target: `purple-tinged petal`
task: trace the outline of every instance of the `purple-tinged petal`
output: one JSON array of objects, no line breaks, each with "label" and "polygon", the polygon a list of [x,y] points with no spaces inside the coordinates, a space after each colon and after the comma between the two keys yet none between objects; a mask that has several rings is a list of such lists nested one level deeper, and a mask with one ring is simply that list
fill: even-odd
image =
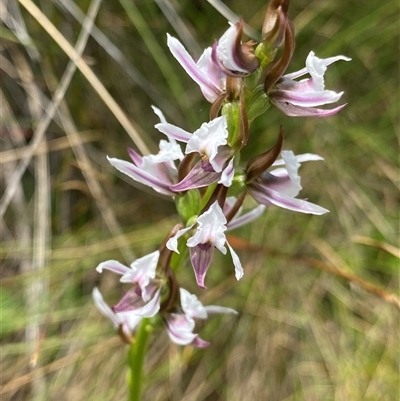
[{"label": "purple-tinged petal", "polygon": [[329,90],[324,90],[320,92],[302,92],[294,90],[289,91],[278,89],[270,92],[270,96],[271,100],[275,103],[282,102],[288,102],[294,105],[304,107],[313,107],[320,106],[337,102],[340,99],[344,92],[337,93],[333,91]]},{"label": "purple-tinged petal", "polygon": [[237,280],[239,280],[243,277],[244,273],[243,268],[241,264],[240,260],[238,256],[228,242],[227,241],[227,245],[229,250],[231,254],[232,259],[235,269],[235,276]]},{"label": "purple-tinged petal", "polygon": [[205,308],[194,294],[189,293],[186,289],[180,288],[180,300],[183,312],[187,316],[191,318],[195,318],[206,319],[208,316]]},{"label": "purple-tinged petal", "polygon": [[208,47],[203,53],[197,62],[197,66],[203,73],[207,78],[213,82],[214,86],[219,88],[219,95],[217,96],[216,92],[212,89],[207,86],[199,86],[204,96],[209,102],[213,103],[222,93],[226,88],[226,74],[222,72],[218,65],[215,64],[212,58],[212,48]]},{"label": "purple-tinged petal", "polygon": [[[186,191],[192,189],[208,186],[218,181],[221,177],[221,173],[218,173],[213,170],[211,165],[207,162],[200,160],[192,169],[186,177],[180,182],[169,187],[171,191],[178,192]],[[204,166],[208,167],[206,170]]]},{"label": "purple-tinged petal", "polygon": [[183,314],[175,314],[173,313],[166,316],[165,322],[167,327],[167,331],[170,338],[174,343],[181,345],[189,345],[198,335],[193,333],[195,324],[193,319],[189,318]]},{"label": "purple-tinged petal", "polygon": [[208,342],[202,339],[197,335],[194,339],[190,344],[192,346],[198,348],[205,348],[209,346],[210,344],[210,342]]},{"label": "purple-tinged petal", "polygon": [[196,279],[198,286],[202,288],[206,288],[205,283],[204,285],[205,276],[211,263],[214,251],[214,247],[209,244],[200,244],[190,248],[190,258],[194,271]]},{"label": "purple-tinged petal", "polygon": [[180,253],[178,249],[178,239],[187,232],[191,229],[192,229],[193,225],[192,225],[189,227],[181,229],[172,237],[167,241],[166,246],[169,250],[173,251],[179,254]]},{"label": "purple-tinged petal", "polygon": [[287,196],[294,197],[298,195],[300,190],[298,185],[290,179],[288,172],[285,168],[279,168],[274,170],[270,173],[268,171],[264,173],[257,179],[257,183],[263,187],[270,189],[279,193]]},{"label": "purple-tinged petal", "polygon": [[234,161],[235,160],[231,159],[228,165],[222,172],[222,174],[220,180],[217,182],[229,188],[232,184],[232,183],[234,176],[235,170],[234,165]]},{"label": "purple-tinged petal", "polygon": [[250,195],[259,203],[266,205],[274,204],[275,205],[286,209],[303,213],[310,214],[320,215],[329,212],[327,209],[306,201],[281,194],[277,192],[264,187],[258,184],[253,183],[248,187]]},{"label": "purple-tinged petal", "polygon": [[117,316],[112,310],[105,302],[100,292],[97,287],[93,289],[92,295],[94,303],[96,307],[102,315],[106,317],[111,320],[113,324],[115,329],[117,329],[121,323]]},{"label": "purple-tinged petal", "polygon": [[167,43],[170,50],[172,54],[175,58],[181,65],[188,74],[200,87],[207,100],[210,102],[214,102],[222,93],[219,84],[210,79],[206,72],[201,69],[194,61],[185,49],[183,45],[176,39],[167,34]]},{"label": "purple-tinged petal", "polygon": [[113,306],[112,310],[116,313],[132,311],[137,312],[135,311],[143,307],[145,303],[141,297],[141,293],[139,288],[135,286],[129,289],[123,296],[117,304]]},{"label": "purple-tinged petal", "polygon": [[344,104],[332,109],[319,109],[308,107],[295,106],[285,102],[275,102],[271,100],[277,108],[279,108],[282,112],[291,117],[326,117],[331,116],[337,113],[344,108],[348,104]]},{"label": "purple-tinged petal", "polygon": [[227,225],[227,230],[232,230],[247,224],[256,219],[264,212],[266,207],[263,205],[259,205],[259,206],[255,208],[249,212],[242,215],[238,217],[234,217]]},{"label": "purple-tinged petal", "polygon": [[123,173],[127,175],[135,181],[136,181],[153,188],[155,190],[163,194],[172,196],[176,195],[169,189],[171,183],[167,183],[151,175],[137,167],[131,163],[115,158],[111,158],[107,157],[109,162],[116,168]]},{"label": "purple-tinged petal", "polygon": [[155,293],[153,297],[141,308],[135,311],[135,314],[144,318],[149,318],[154,316],[158,313],[160,309],[161,289],[160,287]]},{"label": "purple-tinged petal", "polygon": [[141,290],[143,301],[147,302],[150,298],[150,295],[148,293],[148,288],[150,281],[155,278],[156,270],[160,254],[158,250],[154,252],[135,260],[131,265],[131,269],[124,274],[121,278],[120,281],[124,283],[137,283]]},{"label": "purple-tinged petal", "polygon": [[118,313],[125,312],[131,312],[138,316],[145,317],[152,317],[157,314],[160,308],[160,295],[161,289],[157,286],[152,285],[149,293],[151,289],[150,299],[146,302],[142,299],[140,292],[136,286],[127,291],[118,304],[113,307],[114,312]]},{"label": "purple-tinged petal", "polygon": [[109,260],[99,264],[96,268],[96,272],[102,273],[103,269],[109,270],[113,272],[118,274],[123,275],[130,271],[130,269],[119,262],[114,260]]},{"label": "purple-tinged petal", "polygon": [[185,315],[181,314],[169,314],[165,320],[166,325],[168,334],[171,340],[175,343],[179,345],[189,345],[200,348],[206,348],[210,343],[203,340],[196,334],[193,333],[194,327],[195,325],[193,320]]},{"label": "purple-tinged petal", "polygon": [[142,318],[129,311],[128,312],[114,313],[112,309],[105,303],[100,291],[95,287],[92,294],[94,303],[96,307],[102,315],[108,318],[112,321],[114,328],[117,330],[120,326],[127,337],[130,337]]},{"label": "purple-tinged petal", "polygon": [[129,147],[128,147],[127,151],[134,164],[138,167],[141,167],[142,163],[142,156],[141,156],[133,149]]},{"label": "purple-tinged petal", "polygon": [[167,123],[160,123],[155,125],[155,128],[165,135],[170,138],[172,138],[181,142],[187,143],[190,139],[193,136],[190,133],[174,125]]}]

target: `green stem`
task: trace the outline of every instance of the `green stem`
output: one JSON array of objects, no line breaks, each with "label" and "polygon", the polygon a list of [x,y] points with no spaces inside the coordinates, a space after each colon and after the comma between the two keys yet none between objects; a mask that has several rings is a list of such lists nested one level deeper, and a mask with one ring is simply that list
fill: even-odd
[{"label": "green stem", "polygon": [[128,362],[129,370],[128,375],[129,397],[129,401],[141,401],[141,392],[143,380],[143,370],[148,341],[153,328],[149,323],[149,319],[143,319],[140,324],[139,328],[135,337],[135,342],[131,344],[128,354]]}]

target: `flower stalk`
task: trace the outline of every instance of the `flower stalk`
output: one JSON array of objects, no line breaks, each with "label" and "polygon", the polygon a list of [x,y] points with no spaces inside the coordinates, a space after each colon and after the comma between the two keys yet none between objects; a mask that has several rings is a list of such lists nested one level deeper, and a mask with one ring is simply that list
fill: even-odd
[{"label": "flower stalk", "polygon": [[128,377],[127,377],[129,392],[129,401],[141,401],[141,394],[143,386],[144,368],[145,358],[151,334],[153,332],[153,328],[148,319],[143,319],[138,329],[134,342],[132,342],[129,348],[127,360],[128,366]]}]

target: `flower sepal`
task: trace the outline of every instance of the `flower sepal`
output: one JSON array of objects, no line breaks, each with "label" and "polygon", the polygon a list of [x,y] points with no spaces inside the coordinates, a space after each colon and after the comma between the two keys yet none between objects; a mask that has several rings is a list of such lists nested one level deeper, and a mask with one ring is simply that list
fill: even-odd
[{"label": "flower sepal", "polygon": [[[269,3],[263,24],[262,31],[262,42],[264,46],[264,51],[269,49],[271,53],[272,52],[281,46],[284,40],[285,36],[285,29],[289,4],[289,0],[273,0]],[[269,52],[264,53],[268,54]]]}]

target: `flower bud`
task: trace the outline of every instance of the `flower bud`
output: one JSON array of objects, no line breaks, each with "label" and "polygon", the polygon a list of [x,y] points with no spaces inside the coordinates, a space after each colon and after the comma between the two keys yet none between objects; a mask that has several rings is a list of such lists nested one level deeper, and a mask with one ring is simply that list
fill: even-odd
[{"label": "flower bud", "polygon": [[286,20],[285,27],[285,38],[283,52],[280,58],[273,64],[268,68],[265,75],[264,88],[267,94],[272,87],[282,76],[286,70],[291,60],[294,50],[295,46],[294,29],[292,22],[290,20]]},{"label": "flower bud", "polygon": [[272,48],[277,48],[281,46],[284,40],[285,36],[285,30],[289,0],[272,0],[268,6],[267,10],[263,24],[262,33],[262,41],[269,45]]},{"label": "flower bud", "polygon": [[244,43],[241,42],[243,31],[243,21],[239,21],[239,22],[231,26],[215,44],[212,49],[212,60],[226,75],[234,77],[242,77],[248,75],[254,71],[259,67],[260,62],[252,50],[255,43],[251,41]]}]

